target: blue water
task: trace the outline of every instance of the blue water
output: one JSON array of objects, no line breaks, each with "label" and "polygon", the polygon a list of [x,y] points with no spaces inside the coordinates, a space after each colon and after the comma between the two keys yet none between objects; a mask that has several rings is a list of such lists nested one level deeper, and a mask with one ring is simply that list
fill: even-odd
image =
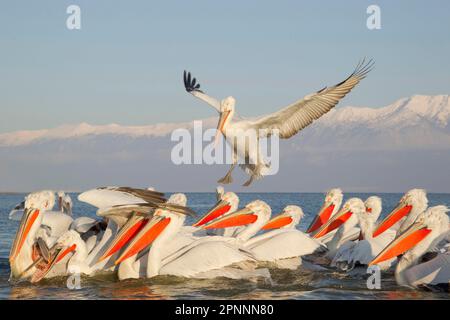
[{"label": "blue water", "polygon": [[[66,279],[61,278],[45,281],[36,285],[25,283],[12,285],[8,282],[9,274],[8,254],[19,222],[8,220],[8,213],[16,204],[23,200],[24,194],[0,194],[0,299],[449,299],[449,295],[445,293],[433,293],[397,287],[392,273],[382,273],[381,290],[367,290],[364,275],[350,275],[343,272],[332,270],[322,272],[299,269],[295,271],[281,270],[270,270],[274,283],[243,281],[234,281],[225,279],[205,280],[198,280],[170,277],[157,277],[153,279],[132,280],[119,282],[114,275],[88,278],[82,278],[80,290],[69,290],[66,285]],[[319,193],[240,193],[241,205],[256,199],[262,199],[270,205],[274,214],[280,212],[285,205],[292,204],[300,205],[306,214],[298,229],[305,230],[322,204],[324,195]],[[216,202],[214,193],[188,193],[188,205],[201,215]],[[74,202],[74,216],[95,216],[95,208],[76,200],[78,194],[70,194]],[[383,215],[387,214],[397,203],[402,194],[375,194],[383,198]],[[429,206],[443,204],[450,206],[450,194],[428,194]],[[364,199],[372,194],[346,194],[346,198],[357,196]],[[193,223],[192,219],[186,223]]]}]

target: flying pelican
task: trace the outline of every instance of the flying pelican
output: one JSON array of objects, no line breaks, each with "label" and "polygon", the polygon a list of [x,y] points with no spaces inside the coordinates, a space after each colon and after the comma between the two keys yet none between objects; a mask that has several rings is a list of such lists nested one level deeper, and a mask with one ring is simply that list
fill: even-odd
[{"label": "flying pelican", "polygon": [[[233,121],[235,110],[235,99],[230,96],[219,102],[214,98],[210,97],[200,90],[200,85],[190,73],[184,72],[184,84],[186,91],[215,108],[220,114],[217,129],[216,142],[221,132],[231,147],[233,163],[224,177],[217,182],[227,184],[232,182],[232,172],[237,164],[239,156],[246,161],[239,166],[251,177],[243,184],[248,187],[255,178],[258,179],[269,173],[270,165],[266,163],[258,149],[259,139],[275,134],[284,139],[290,138],[329,111],[364,78],[374,65],[371,59],[367,64],[364,58],[357,66],[353,72],[343,81],[332,87],[326,87],[297,101],[290,105],[276,112],[258,118],[254,120],[245,120]],[[243,134],[250,132],[255,133],[256,142],[252,147],[246,139],[241,139]]]},{"label": "flying pelican", "polygon": [[373,237],[377,237],[385,231],[389,229],[397,230],[401,233],[412,224],[419,214],[426,210],[428,203],[427,195],[425,190],[421,189],[412,189],[405,193],[405,194],[400,200],[396,208],[388,215],[385,218],[376,228],[373,234]]},{"label": "flying pelican", "polygon": [[450,210],[445,206],[435,206],[418,215],[417,219],[406,229],[397,236],[369,265],[377,265],[386,260],[401,256],[397,264],[395,271],[395,277],[398,284],[402,286],[417,287],[430,285],[435,286],[445,285],[448,288],[450,276],[450,261],[448,253],[440,254],[436,257],[422,264],[420,259],[427,253],[429,249],[448,235],[450,221],[447,212]]},{"label": "flying pelican", "polygon": [[[365,202],[365,211],[356,213],[361,230],[361,234],[359,240],[353,241],[348,241],[339,248],[331,263],[331,266],[335,266],[342,270],[347,271],[351,270],[357,265],[368,265],[395,237],[396,231],[391,229],[387,230],[377,238],[373,238],[373,232],[376,222],[382,211],[382,199],[376,196],[370,196]],[[392,259],[379,266],[384,270],[389,269],[394,261],[394,259]]]}]

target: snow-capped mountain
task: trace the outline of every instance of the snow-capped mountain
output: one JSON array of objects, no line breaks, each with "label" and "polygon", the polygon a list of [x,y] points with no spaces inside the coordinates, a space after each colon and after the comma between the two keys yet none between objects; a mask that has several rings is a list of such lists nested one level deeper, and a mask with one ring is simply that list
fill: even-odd
[{"label": "snow-capped mountain", "polygon": [[[309,139],[301,139],[307,148],[314,143],[342,146],[342,142],[348,143],[348,138],[360,135],[373,141],[364,141],[361,137],[356,140],[378,148],[391,147],[394,142],[397,147],[401,147],[402,142],[409,146],[445,145],[450,147],[450,125],[450,100],[448,95],[428,96],[417,95],[412,97],[401,99],[390,105],[379,108],[357,107],[343,107],[334,109],[313,124],[299,135]],[[145,126],[122,126],[117,124],[101,125],[91,125],[87,123],[72,125],[65,125],[52,129],[28,131],[22,131],[0,134],[0,146],[15,146],[51,140],[60,140],[90,136],[101,136],[105,135],[124,136],[133,138],[144,137],[150,138],[169,136],[173,130],[180,128],[192,129],[193,121],[183,123],[163,123]],[[412,140],[406,136],[402,137],[402,130],[414,129],[420,136],[412,135]],[[215,125],[216,118],[203,119],[203,126],[207,128]],[[383,141],[373,142],[374,135],[380,134],[390,139]],[[412,132],[403,132],[403,134],[411,136]],[[393,134],[397,135],[393,141]],[[343,142],[338,140],[344,137]]]},{"label": "snow-capped mountain", "polygon": [[[259,181],[250,191],[320,191],[333,186],[340,186],[348,190],[361,191],[400,191],[415,186],[426,187],[431,190],[448,192],[450,188],[450,112],[449,95],[429,96],[417,96],[401,99],[390,105],[378,108],[358,107],[337,107],[296,136],[280,144],[280,170],[278,174]],[[107,185],[153,185],[163,190],[177,190],[210,191],[227,168],[222,165],[189,165],[175,166],[170,159],[171,148],[177,143],[170,140],[171,131],[178,128],[192,129],[193,122],[167,123],[144,126],[98,125],[81,124],[65,125],[52,129],[15,132],[0,134],[0,190],[4,191],[49,188],[83,189],[90,186]],[[203,121],[203,128],[215,127],[217,118],[210,118]],[[244,178],[236,169],[234,190]]]}]

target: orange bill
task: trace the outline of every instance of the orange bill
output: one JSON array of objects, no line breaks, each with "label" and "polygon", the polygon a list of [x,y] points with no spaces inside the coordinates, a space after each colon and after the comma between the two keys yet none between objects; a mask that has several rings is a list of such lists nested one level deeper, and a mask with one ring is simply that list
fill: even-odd
[{"label": "orange bill", "polygon": [[215,141],[215,145],[217,145],[220,134],[223,132],[225,124],[227,120],[230,113],[230,111],[225,111],[220,114],[220,116],[216,132]]},{"label": "orange bill", "polygon": [[376,237],[384,232],[391,227],[397,222],[404,217],[410,213],[412,209],[412,205],[405,205],[401,204],[396,208],[380,223],[376,229],[373,234],[373,237]]},{"label": "orange bill", "polygon": [[262,230],[278,229],[283,227],[292,223],[293,220],[291,216],[287,214],[280,214],[272,219],[265,225],[262,228]]},{"label": "orange bill", "polygon": [[130,244],[125,250],[122,254],[115,262],[116,265],[129,258],[137,254],[151,244],[164,230],[171,221],[169,217],[154,216],[152,220],[147,223],[145,227],[136,235]]},{"label": "orange bill", "polygon": [[328,221],[335,207],[335,205],[334,204],[328,205],[324,204],[321,209],[312,222],[308,228],[306,232],[309,233],[316,231],[318,229],[324,224]]},{"label": "orange bill", "polygon": [[312,236],[314,238],[319,238],[338,228],[343,224],[350,218],[353,213],[347,209],[343,210],[342,210],[338,213],[319,229],[317,233]]},{"label": "orange bill", "polygon": [[195,223],[193,225],[194,227],[198,227],[203,225],[227,213],[228,213],[231,208],[231,206],[228,202],[223,200],[219,200],[204,216]]},{"label": "orange bill", "polygon": [[74,244],[69,247],[63,248],[56,251],[57,253],[53,255],[49,261],[45,261],[45,259],[40,259],[34,266],[36,270],[31,277],[30,282],[33,283],[39,282],[41,280],[49,273],[54,266],[70,253],[76,250],[76,244]]},{"label": "orange bill", "polygon": [[130,218],[126,224],[121,228],[119,232],[116,236],[113,241],[105,252],[99,259],[98,261],[101,261],[109,257],[114,254],[122,248],[138,234],[145,226],[149,220],[143,216],[135,215]]},{"label": "orange bill", "polygon": [[17,231],[15,239],[13,243],[9,257],[10,263],[13,263],[15,259],[19,254],[28,235],[32,227],[39,215],[40,211],[36,209],[28,209],[24,211],[18,231]]},{"label": "orange bill", "polygon": [[432,230],[427,228],[420,224],[414,224],[404,232],[390,243],[369,265],[374,265],[398,256],[404,253],[415,246],[427,236]]},{"label": "orange bill", "polygon": [[258,218],[251,209],[247,208],[242,209],[237,211],[233,213],[204,225],[202,229],[215,229],[231,227],[247,225],[255,222]]}]

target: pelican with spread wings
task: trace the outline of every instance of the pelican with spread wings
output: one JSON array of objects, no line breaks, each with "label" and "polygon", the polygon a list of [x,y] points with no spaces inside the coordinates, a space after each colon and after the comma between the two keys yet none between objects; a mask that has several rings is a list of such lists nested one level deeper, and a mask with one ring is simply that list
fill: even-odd
[{"label": "pelican with spread wings", "polygon": [[[184,72],[184,83],[186,91],[207,103],[216,109],[220,115],[217,128],[216,141],[222,133],[231,147],[233,161],[229,170],[218,182],[224,184],[232,183],[232,172],[238,162],[239,157],[245,161],[239,166],[251,177],[243,184],[248,187],[254,180],[262,177],[270,171],[270,164],[266,163],[258,149],[260,139],[276,134],[283,139],[290,138],[329,111],[367,75],[374,65],[372,60],[366,61],[365,59],[360,62],[352,73],[343,81],[331,87],[326,87],[297,101],[290,105],[278,111],[255,119],[233,120],[235,113],[235,99],[230,96],[220,101],[207,95],[200,89],[200,85],[195,78],[191,76],[190,72]],[[252,144],[247,140],[242,138],[242,134],[254,131],[258,142]]]}]

